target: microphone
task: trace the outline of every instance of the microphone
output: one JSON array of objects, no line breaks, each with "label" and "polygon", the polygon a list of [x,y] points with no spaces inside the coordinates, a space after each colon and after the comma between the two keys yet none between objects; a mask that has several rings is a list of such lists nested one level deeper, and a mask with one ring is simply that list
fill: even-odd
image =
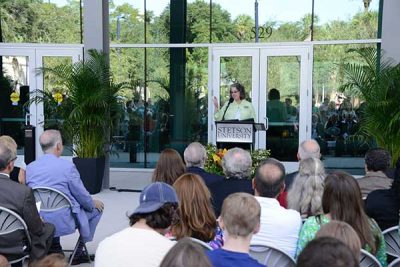
[{"label": "microphone", "polygon": [[230,104],[234,101],[233,97],[230,97],[228,104],[224,112],[222,119],[223,122],[225,118],[225,115]]}]

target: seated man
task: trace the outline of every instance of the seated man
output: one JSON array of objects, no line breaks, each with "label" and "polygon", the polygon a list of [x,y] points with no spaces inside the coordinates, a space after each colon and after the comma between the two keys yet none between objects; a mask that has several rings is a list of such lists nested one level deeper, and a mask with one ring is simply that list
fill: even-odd
[{"label": "seated man", "polygon": [[209,173],[204,170],[204,165],[207,158],[206,151],[203,145],[197,142],[193,142],[185,149],[184,154],[184,158],[186,165],[188,173],[193,173],[198,175],[202,177],[204,181],[207,186],[216,182],[221,181],[225,178],[221,176]]},{"label": "seated man", "polygon": [[250,257],[249,252],[250,243],[252,236],[258,232],[260,225],[260,217],[261,209],[259,204],[255,198],[249,194],[245,193],[234,193],[226,198],[223,203],[221,215],[218,220],[220,226],[224,232],[224,244],[222,248],[206,252],[211,262],[213,267],[223,267],[227,266],[234,267],[260,267],[266,265],[262,265],[252,258]]},{"label": "seated man", "polygon": [[139,205],[129,217],[130,223],[129,227],[103,240],[99,245],[96,252],[95,267],[125,266],[158,267],[165,256],[174,244],[174,243],[164,236],[176,218],[176,212],[178,205],[178,198],[173,187],[165,183],[159,182],[155,182],[144,188],[140,195]]},{"label": "seated man", "polygon": [[75,232],[77,226],[79,230],[81,243],[72,264],[84,263],[88,261],[87,255],[82,253],[83,244],[92,240],[95,232],[96,227],[101,217],[104,206],[102,202],[91,197],[81,181],[79,173],[72,162],[60,158],[63,150],[63,145],[61,136],[59,131],[55,130],[46,130],[40,137],[39,141],[44,153],[42,157],[27,166],[26,175],[26,184],[32,188],[44,186],[56,189],[62,192],[68,197],[72,204],[72,212],[74,213],[77,223],[68,210],[62,210],[63,214],[55,213],[42,214],[45,220],[53,223],[56,228],[55,237],[53,241],[52,252],[62,252],[59,237],[65,235]]},{"label": "seated man", "polygon": [[365,199],[370,192],[374,190],[381,189],[389,189],[391,186],[393,180],[387,177],[385,173],[384,173],[390,164],[390,156],[389,152],[381,148],[375,148],[368,151],[365,156],[365,167],[366,175],[363,177],[357,180],[361,190],[363,199]]},{"label": "seated man", "polygon": [[[14,166],[14,161],[17,159],[15,146],[10,145],[10,143],[0,139],[0,206],[12,210],[22,217],[26,224],[32,241],[30,255],[31,260],[40,259],[46,255],[50,247],[54,232],[54,225],[47,223],[43,223],[36,208],[35,199],[32,190],[28,187],[10,180],[10,174]],[[3,235],[0,239],[0,254],[3,254],[11,259],[12,246],[18,247],[18,244],[12,244],[14,243]],[[16,240],[16,242],[21,242],[21,240]]]},{"label": "seated man", "polygon": [[261,222],[260,231],[253,236],[252,243],[271,245],[283,250],[293,257],[295,256],[298,238],[302,223],[300,214],[296,210],[282,208],[276,198],[285,189],[285,168],[278,160],[271,158],[261,163],[257,169],[255,177],[253,180],[253,185],[255,192],[256,200],[261,204]]},{"label": "seated man", "polygon": [[214,183],[209,186],[210,191],[212,195],[212,199],[215,213],[217,217],[219,216],[224,199],[229,195],[233,193],[240,192],[244,192],[252,194],[254,193],[251,180],[249,178],[251,174],[252,161],[251,156],[249,152],[240,148],[232,148],[225,154],[222,160],[222,167],[226,178],[218,182]]}]

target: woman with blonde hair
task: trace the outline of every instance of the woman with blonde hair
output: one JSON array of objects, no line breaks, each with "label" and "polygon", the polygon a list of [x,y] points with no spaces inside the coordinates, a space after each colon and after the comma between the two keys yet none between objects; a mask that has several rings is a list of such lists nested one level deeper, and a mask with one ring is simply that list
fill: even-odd
[{"label": "woman with blonde hair", "polygon": [[163,182],[172,185],[178,177],[186,172],[186,168],[184,163],[181,157],[177,151],[173,149],[167,148],[162,151],[161,153],[155,169],[152,176],[152,182]]},{"label": "woman with blonde hair", "polygon": [[308,158],[300,161],[299,172],[288,192],[287,196],[288,208],[296,210],[301,214],[302,218],[305,218],[322,213],[322,197],[324,188],[325,170],[322,162],[316,158]]},{"label": "woman with blonde hair", "polygon": [[342,221],[333,220],[328,223],[321,226],[320,230],[316,233],[316,238],[325,237],[332,237],[337,239],[341,241],[347,245],[352,251],[356,259],[360,259],[361,242],[357,234],[353,228],[347,223]]},{"label": "woman with blonde hair", "polygon": [[211,194],[200,176],[195,174],[187,173],[178,178],[173,185],[176,191],[179,201],[178,211],[180,219],[180,221],[171,227],[171,233],[178,240],[184,237],[192,237],[208,243],[214,239],[217,227],[217,223],[211,202]]}]

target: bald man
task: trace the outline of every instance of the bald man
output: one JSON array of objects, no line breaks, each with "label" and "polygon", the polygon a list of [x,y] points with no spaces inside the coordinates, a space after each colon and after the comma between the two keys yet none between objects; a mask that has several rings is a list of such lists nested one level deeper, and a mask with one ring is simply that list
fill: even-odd
[{"label": "bald man", "polygon": [[269,159],[261,163],[257,169],[253,183],[253,187],[257,201],[261,204],[261,208],[260,231],[254,235],[251,242],[254,243],[269,244],[279,248],[286,252],[294,258],[295,255],[299,233],[302,223],[299,212],[281,207],[277,199],[278,195],[285,189],[285,169],[282,163],[273,158],[269,158]]},{"label": "bald man", "polygon": [[[79,229],[81,242],[80,246],[73,262],[73,264],[83,263],[88,261],[88,257],[82,252],[83,244],[92,240],[94,235],[95,230],[102,214],[104,206],[101,201],[93,199],[84,186],[75,165],[70,161],[60,158],[63,151],[63,145],[60,132],[56,130],[46,130],[40,137],[39,141],[44,154],[42,157],[28,165],[26,171],[26,184],[32,188],[45,186],[59,190],[67,196],[72,204],[73,217],[68,210],[62,210],[50,213],[40,213],[45,220],[54,224],[56,228],[55,237],[53,241],[52,252],[61,252],[60,236],[67,235],[75,232],[76,227]],[[79,222],[75,222],[74,217]]]}]

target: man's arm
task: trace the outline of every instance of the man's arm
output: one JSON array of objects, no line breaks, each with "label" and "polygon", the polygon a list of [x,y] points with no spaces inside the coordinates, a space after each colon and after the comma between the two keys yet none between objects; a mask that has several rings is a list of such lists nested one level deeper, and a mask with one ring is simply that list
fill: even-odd
[{"label": "man's arm", "polygon": [[76,165],[72,165],[69,172],[69,189],[72,195],[83,208],[88,211],[92,211],[95,207],[92,198],[87,190],[83,184],[78,171],[75,166]]}]

